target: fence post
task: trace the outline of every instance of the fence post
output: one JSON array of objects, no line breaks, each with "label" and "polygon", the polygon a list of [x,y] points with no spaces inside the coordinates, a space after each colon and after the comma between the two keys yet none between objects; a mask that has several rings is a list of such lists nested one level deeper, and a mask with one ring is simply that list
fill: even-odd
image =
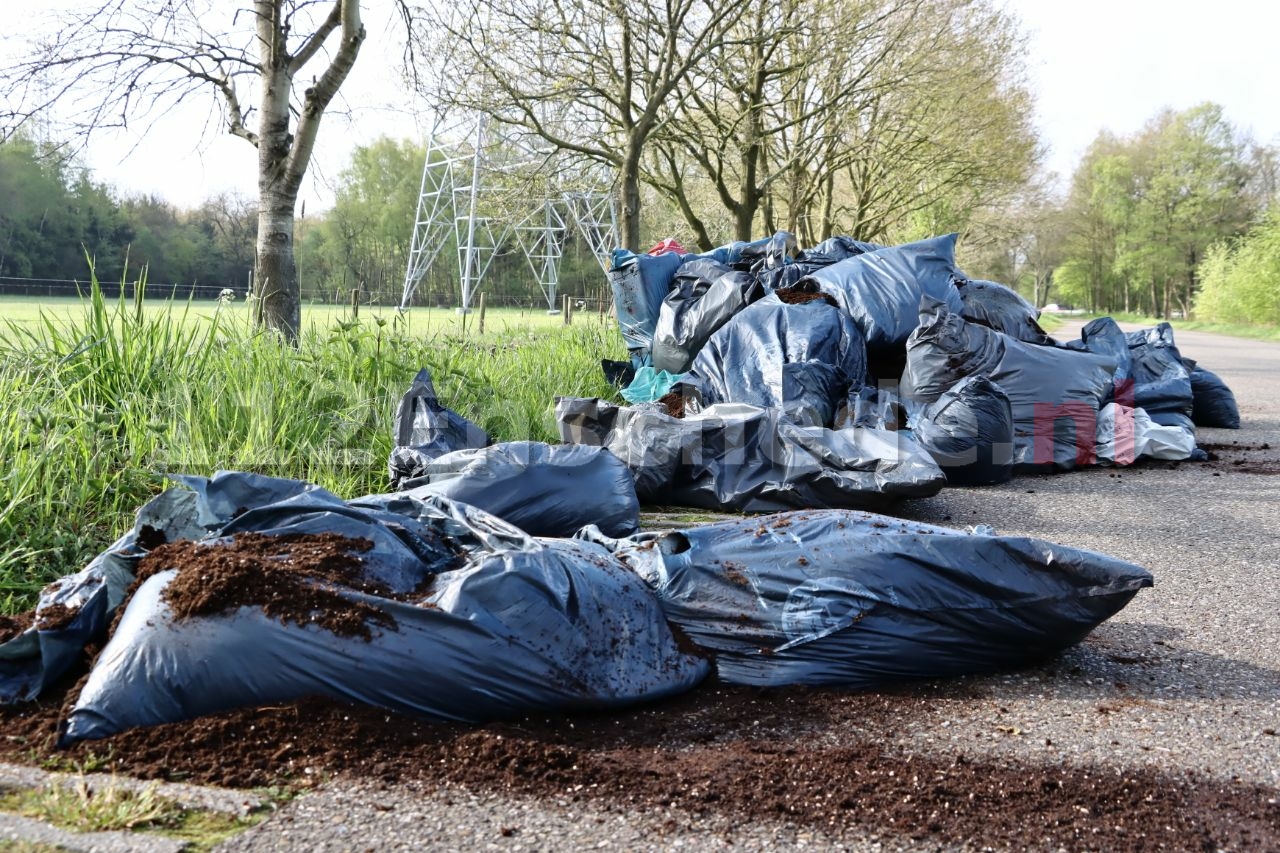
[{"label": "fence post", "polygon": [[478,309],[478,334],[484,334],[486,306],[485,301],[485,295],[483,292],[479,294]]},{"label": "fence post", "polygon": [[358,319],[359,311],[360,288],[352,288],[351,295],[351,308],[353,320]]}]

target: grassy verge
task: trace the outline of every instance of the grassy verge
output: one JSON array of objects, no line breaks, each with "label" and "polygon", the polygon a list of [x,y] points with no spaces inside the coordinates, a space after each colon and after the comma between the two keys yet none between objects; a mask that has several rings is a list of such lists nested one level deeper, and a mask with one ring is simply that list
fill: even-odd
[{"label": "grassy verge", "polygon": [[134,510],[165,485],[163,473],[211,474],[218,469],[247,470],[313,482],[346,497],[384,490],[394,408],[419,367],[430,367],[442,401],[481,424],[498,439],[556,440],[552,401],[557,394],[600,396],[612,393],[598,367],[599,359],[624,351],[616,328],[591,321],[545,329],[510,325],[482,336],[439,331],[414,335],[386,316],[308,328],[296,350],[249,326],[242,311],[193,316],[179,303],[164,311],[140,310],[131,302],[104,299],[97,289],[78,314],[41,316],[38,321],[0,325],[0,457],[7,463],[0,475],[0,612],[27,610],[47,581],[77,569],[131,524]]},{"label": "grassy verge", "polygon": [[0,811],[21,814],[73,832],[133,831],[154,833],[186,842],[186,849],[195,853],[210,850],[219,843],[262,821],[266,816],[261,812],[240,817],[186,807],[176,801],[160,795],[156,786],[150,785],[138,790],[123,787],[113,782],[90,781],[83,776],[70,785],[51,783],[43,788],[15,790],[0,794]]}]

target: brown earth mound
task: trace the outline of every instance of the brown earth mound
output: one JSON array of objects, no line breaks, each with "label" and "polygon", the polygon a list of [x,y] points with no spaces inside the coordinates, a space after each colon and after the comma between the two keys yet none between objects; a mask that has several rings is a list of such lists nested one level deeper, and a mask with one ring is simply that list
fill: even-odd
[{"label": "brown earth mound", "polygon": [[158,545],[140,561],[133,589],[153,575],[173,568],[179,571],[162,593],[176,620],[229,612],[245,606],[259,606],[269,617],[301,625],[314,623],[336,634],[371,639],[370,624],[393,630],[397,625],[391,616],[369,605],[344,598],[335,587],[388,597],[389,590],[362,577],[363,559],[356,554],[373,548],[369,539],[354,539],[330,533],[270,535],[258,533],[240,533],[223,542],[202,544],[187,540]]},{"label": "brown earth mound", "polygon": [[818,291],[806,291],[793,288],[782,288],[774,291],[775,296],[785,304],[804,304],[815,301],[822,300],[834,307],[838,307],[838,303],[828,294]]},{"label": "brown earth mound", "polygon": [[664,395],[656,400],[656,402],[663,404],[671,416],[682,419],[685,415],[685,403],[683,395],[674,390]]},{"label": "brown earth mound", "polygon": [[424,721],[366,707],[313,699],[270,708],[242,710],[178,724],[135,730],[53,754],[50,746],[59,698],[0,711],[0,756],[20,762],[110,756],[111,770],[136,776],[242,787],[278,784],[306,785],[335,774],[386,782],[420,779],[481,789],[588,800],[602,807],[641,810],[674,805],[692,814],[715,812],[747,819],[780,819],[837,833],[890,833],[939,845],[973,841],[1012,849],[1133,850],[1280,849],[1280,807],[1275,789],[1144,770],[1035,765],[943,754],[903,754],[885,746],[935,708],[928,685],[875,694],[816,689],[761,690],[709,684],[690,694],[625,712],[535,719],[473,727]]}]

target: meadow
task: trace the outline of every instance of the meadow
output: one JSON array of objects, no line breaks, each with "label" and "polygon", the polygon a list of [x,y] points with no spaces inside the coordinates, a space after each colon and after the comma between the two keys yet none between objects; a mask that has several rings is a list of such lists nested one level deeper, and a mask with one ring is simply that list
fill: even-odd
[{"label": "meadow", "polygon": [[353,320],[347,308],[307,306],[300,343],[295,349],[252,326],[246,305],[108,299],[95,288],[85,300],[2,300],[0,314],[0,460],[0,612],[28,610],[47,581],[78,569],[131,526],[135,509],[168,485],[165,474],[245,470],[312,482],[347,498],[386,490],[395,407],[420,367],[430,368],[442,402],[477,421],[497,439],[558,440],[552,406],[556,395],[614,396],[600,371],[600,358],[617,358],[626,351],[614,324],[594,314],[578,316],[570,327],[541,311],[489,310],[484,334],[478,334],[475,314],[464,319],[450,310],[415,309],[402,317],[392,309],[365,309]]}]

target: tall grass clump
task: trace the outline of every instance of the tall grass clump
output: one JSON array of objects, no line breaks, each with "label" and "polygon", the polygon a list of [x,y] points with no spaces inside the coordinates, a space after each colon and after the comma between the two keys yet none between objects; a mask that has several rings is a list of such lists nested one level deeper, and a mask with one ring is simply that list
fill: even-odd
[{"label": "tall grass clump", "polygon": [[394,408],[419,367],[430,368],[443,402],[478,422],[497,439],[557,440],[552,404],[555,395],[607,396],[613,392],[599,372],[599,359],[622,349],[616,329],[593,322],[567,328],[535,331],[519,328],[484,336],[410,337],[395,322],[379,318],[306,328],[296,349],[281,343],[274,334],[251,327],[245,308],[226,306],[211,316],[197,316],[186,303],[170,303],[167,311],[141,310],[141,301],[108,300],[93,279],[82,315],[0,327],[0,393],[8,404],[0,410],[0,516],[0,606],[6,613],[28,608],[46,582],[77,569],[131,525],[135,509],[166,485],[164,474],[245,470],[313,482],[346,497],[386,490]]}]

